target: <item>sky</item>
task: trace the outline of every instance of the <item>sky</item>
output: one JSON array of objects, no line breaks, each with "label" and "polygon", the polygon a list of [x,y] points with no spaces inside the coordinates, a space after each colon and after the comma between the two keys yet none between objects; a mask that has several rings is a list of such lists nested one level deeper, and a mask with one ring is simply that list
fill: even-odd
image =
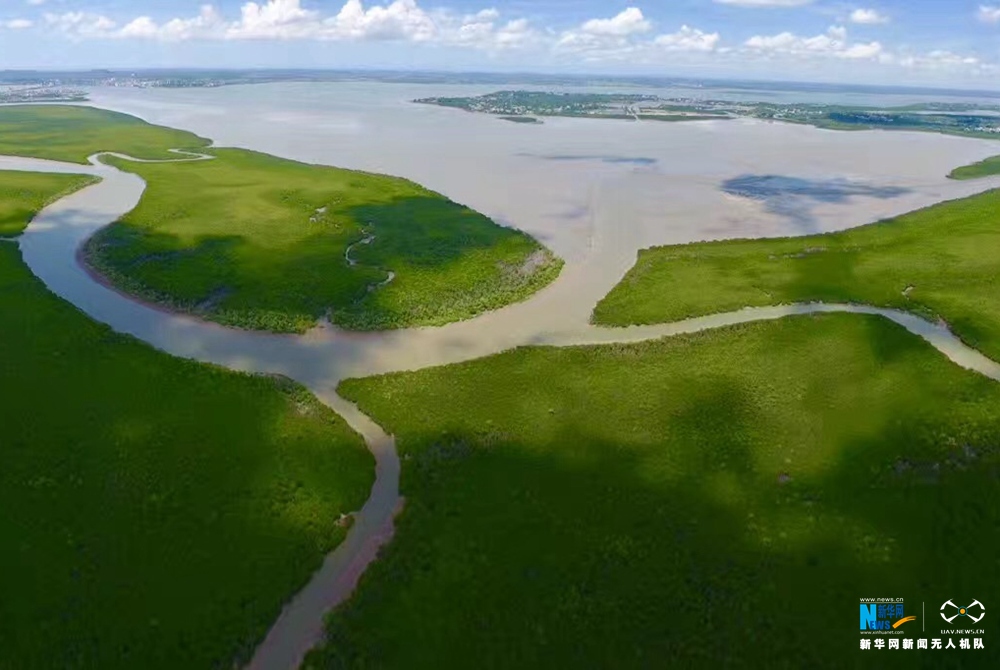
[{"label": "sky", "polygon": [[56,69],[184,67],[209,68],[347,68],[551,72],[866,83],[1000,89],[1000,0],[521,0],[106,0],[0,0],[0,69]]}]

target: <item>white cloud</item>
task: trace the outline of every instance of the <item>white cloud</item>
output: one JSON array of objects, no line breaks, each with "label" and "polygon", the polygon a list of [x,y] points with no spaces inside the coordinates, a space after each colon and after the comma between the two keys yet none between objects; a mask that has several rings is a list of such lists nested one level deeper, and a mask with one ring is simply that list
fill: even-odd
[{"label": "white cloud", "polygon": [[75,38],[110,37],[117,26],[116,22],[105,16],[87,12],[69,12],[61,14],[47,13],[43,16],[45,24]]},{"label": "white cloud", "polygon": [[866,25],[884,24],[890,21],[889,17],[881,13],[874,9],[866,9],[858,8],[851,13],[849,18],[852,23]]},{"label": "white cloud", "polygon": [[[336,17],[323,22],[322,36],[328,38],[377,39],[407,39],[417,41],[425,41],[433,39],[439,32],[434,20],[422,9],[418,6],[416,0],[396,0],[387,6],[373,6],[366,11],[361,0],[348,0]],[[284,1],[298,5],[298,0],[286,0]]]},{"label": "white cloud", "polygon": [[40,6],[44,4],[45,4],[46,0],[27,0],[27,4],[33,6]]},{"label": "white cloud", "polygon": [[13,20],[0,21],[0,28],[11,30],[21,30],[30,28],[34,25],[33,21],[25,19],[11,19]]},{"label": "white cloud", "polygon": [[415,0],[394,0],[387,4],[371,4],[367,8],[361,0],[346,0],[337,13],[325,16],[318,11],[304,7],[301,0],[268,0],[264,2],[245,2],[240,9],[239,18],[226,19],[214,5],[203,5],[198,15],[188,18],[174,18],[161,23],[148,16],[135,17],[119,28],[115,22],[104,16],[80,12],[45,15],[46,24],[74,38],[143,39],[173,42],[197,39],[228,40],[294,40],[301,39],[335,41],[386,40],[441,43],[490,50],[501,50],[525,47],[542,42],[542,33],[532,27],[526,19],[500,20],[500,12],[491,7],[472,14],[459,15],[446,10],[424,11]]},{"label": "white cloud", "polygon": [[883,46],[878,42],[849,44],[847,30],[841,26],[831,26],[826,33],[811,37],[802,37],[789,32],[785,32],[771,36],[753,36],[745,42],[745,47],[753,53],[766,56],[779,55],[801,57],[830,57],[848,59],[876,59],[883,53]]},{"label": "white cloud", "polygon": [[876,41],[868,43],[860,43],[852,45],[843,51],[837,54],[839,57],[847,59],[871,60],[880,57],[884,52],[882,45]]},{"label": "white cloud", "polygon": [[629,7],[610,19],[592,19],[587,21],[580,27],[580,31],[587,34],[598,36],[609,36],[624,37],[630,35],[648,32],[652,26],[645,18],[641,10],[635,7]]},{"label": "white cloud", "polygon": [[716,49],[721,39],[719,33],[708,33],[683,25],[678,32],[670,34],[662,34],[656,37],[652,44],[658,47],[671,51],[711,52]]},{"label": "white cloud", "polygon": [[[235,39],[289,39],[315,37],[319,27],[319,12],[303,9],[299,0],[269,0],[265,3],[247,2],[241,8],[241,19],[227,29],[226,36]],[[353,4],[360,4],[355,1],[346,4],[344,9]]]},{"label": "white cloud", "polygon": [[651,30],[652,26],[638,8],[630,7],[611,18],[588,20],[576,28],[562,32],[554,44],[555,51],[584,54],[590,60],[617,59],[634,52],[639,45],[637,38]]},{"label": "white cloud", "polygon": [[796,7],[810,4],[815,0],[713,0],[719,4],[756,8],[765,7]]},{"label": "white cloud", "polygon": [[499,14],[496,10],[485,10],[473,15],[464,16],[456,25],[446,28],[443,40],[447,43],[495,51],[521,48],[540,43],[542,35],[531,26],[527,19],[519,19],[508,21],[502,25],[498,24]]},{"label": "white cloud", "polygon": [[1000,6],[979,5],[978,16],[979,20],[988,23],[1000,23]]},{"label": "white cloud", "polygon": [[161,25],[156,23],[149,17],[139,17],[127,24],[117,33],[117,37],[128,38],[139,38],[156,39],[164,41],[181,41],[198,38],[204,38],[221,35],[225,25],[223,18],[212,5],[203,5],[197,17],[186,19],[175,18]]}]

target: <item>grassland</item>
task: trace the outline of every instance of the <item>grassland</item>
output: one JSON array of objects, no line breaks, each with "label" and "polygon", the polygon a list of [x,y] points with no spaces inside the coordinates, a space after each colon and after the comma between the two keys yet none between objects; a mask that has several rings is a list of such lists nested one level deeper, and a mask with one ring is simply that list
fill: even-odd
[{"label": "grassland", "polygon": [[[554,279],[562,265],[528,235],[494,224],[490,219],[404,179],[294,162],[244,150],[216,149],[212,161],[171,164],[138,164],[111,158],[108,162],[144,177],[149,186],[138,208],[91,239],[87,253],[89,262],[125,290],[235,327],[301,332],[328,313],[334,323],[346,328],[367,330],[438,324],[467,318],[524,298]],[[371,244],[356,244],[351,252],[352,265],[345,256],[348,246],[373,235]],[[392,271],[396,275],[388,285],[377,287]]]},{"label": "grassland", "polygon": [[0,107],[0,154],[31,157],[86,164],[88,156],[105,151],[113,151],[144,159],[168,159],[178,157],[168,152],[172,148],[195,149],[207,146],[208,141],[191,133],[153,125],[132,116],[88,107],[57,105],[26,105],[20,106]]},{"label": "grassland", "polygon": [[[361,507],[373,479],[372,460],[360,439],[336,415],[295,384],[275,378],[244,375],[169,357],[94,322],[48,292],[21,261],[16,245],[0,244],[0,557],[0,668],[81,669],[227,668],[243,662],[283,606],[345,534],[337,516]],[[0,173],[4,212],[24,212],[25,224],[32,208],[73,185],[66,177]]]},{"label": "grassland", "polygon": [[78,175],[65,175],[19,172],[5,172],[0,180],[0,237],[16,235],[21,232],[34,214],[52,202],[95,181],[90,177]]},{"label": "grassland", "polygon": [[[407,501],[393,544],[363,578],[358,593],[329,619],[329,645],[311,656],[306,668],[577,667],[713,667],[824,668],[871,667],[858,648],[857,598],[883,592],[932,609],[955,593],[967,597],[997,589],[995,529],[1000,522],[1000,413],[1000,385],[955,366],[905,330],[875,317],[828,315],[785,319],[633,345],[557,349],[527,348],[460,365],[344,382],[340,390],[397,436],[403,459],[402,488]],[[992,667],[987,652],[927,655],[907,655],[908,667]],[[909,637],[936,637],[931,620],[924,635],[916,623]]]},{"label": "grassland", "polygon": [[940,317],[967,343],[1000,361],[1000,303],[995,299],[1000,272],[1000,191],[993,191],[970,198],[949,202],[878,223],[838,233],[779,239],[739,240],[661,247],[641,251],[635,266],[594,310],[594,322],[610,325],[646,324],[673,321],[688,317],[755,306],[806,301],[853,302],[912,311],[932,319]]},{"label": "grassland", "polygon": [[950,179],[965,180],[981,178],[1000,174],[1000,156],[995,156],[976,163],[954,169],[949,175]]}]

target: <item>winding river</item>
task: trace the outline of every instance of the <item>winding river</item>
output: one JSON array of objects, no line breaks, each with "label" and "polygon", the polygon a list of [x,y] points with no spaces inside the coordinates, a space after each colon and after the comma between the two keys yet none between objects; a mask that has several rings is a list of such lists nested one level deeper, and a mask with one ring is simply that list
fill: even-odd
[{"label": "winding river", "polygon": [[[965,345],[945,327],[899,311],[847,304],[801,304],[747,309],[660,325],[612,329],[589,325],[591,306],[618,281],[637,250],[611,231],[597,231],[591,241],[589,262],[569,265],[557,281],[528,300],[467,321],[440,327],[369,333],[348,333],[325,324],[304,335],[278,335],[235,330],[150,306],[114,291],[93,278],[77,261],[78,249],[94,233],[126,213],[138,203],[146,184],[138,177],[103,164],[93,157],[89,166],[0,156],[0,169],[87,174],[102,178],[99,182],[62,199],[40,212],[17,241],[26,264],[53,292],[118,332],[130,334],[167,353],[249,372],[283,374],[304,384],[362,435],[376,460],[376,481],[346,538],[327,558],[306,587],[289,602],[258,649],[249,667],[264,670],[297,668],[306,652],[322,640],[325,613],[351,595],[361,574],[392,535],[394,516],[402,504],[399,489],[400,465],[393,438],[335,391],[342,379],[467,361],[523,345],[568,346],[634,342],[792,315],[825,312],[847,312],[884,316],[925,340],[958,365],[1000,381],[1000,365]],[[176,160],[200,160],[196,155]]]}]

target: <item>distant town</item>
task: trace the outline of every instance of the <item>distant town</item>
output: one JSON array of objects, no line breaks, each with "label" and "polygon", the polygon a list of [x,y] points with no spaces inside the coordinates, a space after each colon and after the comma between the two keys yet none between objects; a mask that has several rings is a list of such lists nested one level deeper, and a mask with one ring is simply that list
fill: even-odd
[{"label": "distant town", "polygon": [[86,101],[88,97],[85,91],[52,86],[27,86],[25,87],[0,87],[0,104],[62,102],[81,102]]}]

